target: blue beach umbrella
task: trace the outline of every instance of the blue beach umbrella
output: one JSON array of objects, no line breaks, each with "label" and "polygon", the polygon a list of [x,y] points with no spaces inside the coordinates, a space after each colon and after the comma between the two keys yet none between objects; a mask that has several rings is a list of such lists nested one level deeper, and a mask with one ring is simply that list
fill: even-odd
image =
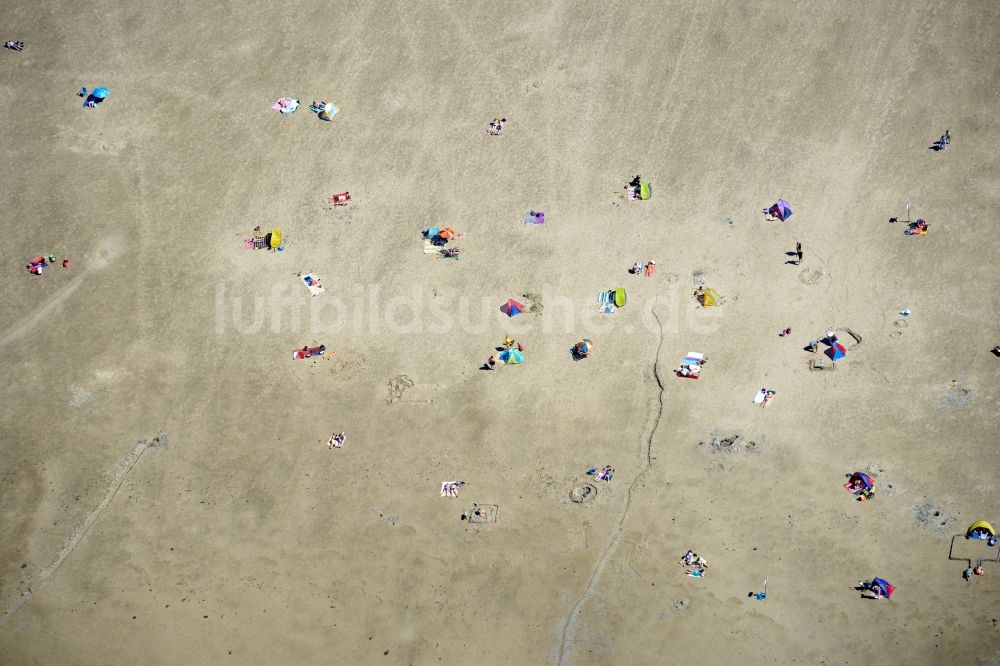
[{"label": "blue beach umbrella", "polygon": [[109,96],[109,90],[105,87],[99,87],[92,90],[91,96],[97,99],[103,100]]}]

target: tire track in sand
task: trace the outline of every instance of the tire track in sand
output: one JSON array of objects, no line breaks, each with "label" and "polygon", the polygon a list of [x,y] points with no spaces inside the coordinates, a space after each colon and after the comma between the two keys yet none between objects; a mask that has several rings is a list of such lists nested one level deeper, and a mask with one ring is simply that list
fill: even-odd
[{"label": "tire track in sand", "polygon": [[145,451],[158,443],[160,438],[155,437],[150,440],[143,439],[138,442],[119,464],[119,468],[102,500],[71,532],[67,539],[63,542],[53,560],[33,577],[23,584],[17,599],[0,614],[0,625],[5,624],[27,602],[34,597],[39,590],[55,573],[84,537],[92,525],[111,502],[129,474]]},{"label": "tire track in sand", "polygon": [[570,654],[569,645],[573,642],[577,619],[581,616],[588,600],[594,595],[608,561],[617,548],[622,538],[623,526],[629,512],[633,495],[642,485],[653,462],[652,443],[660,423],[663,412],[665,387],[660,374],[660,355],[664,336],[662,323],[655,309],[656,298],[651,311],[659,329],[659,339],[654,360],[653,373],[658,387],[657,400],[651,404],[652,410],[641,442],[645,449],[645,458],[642,468],[629,486],[624,506],[618,518],[616,526],[601,558],[596,564],[587,586],[568,614],[563,624],[557,662],[561,666],[567,664]]}]

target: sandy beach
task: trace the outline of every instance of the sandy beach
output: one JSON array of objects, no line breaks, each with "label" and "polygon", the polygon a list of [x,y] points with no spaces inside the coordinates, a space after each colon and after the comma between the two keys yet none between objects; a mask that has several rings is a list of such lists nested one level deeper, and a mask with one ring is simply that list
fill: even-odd
[{"label": "sandy beach", "polygon": [[[13,0],[0,9],[3,40],[24,40],[24,51],[0,51],[3,231],[0,344],[0,662],[12,664],[734,664],[1000,664],[1000,562],[965,582],[966,558],[996,558],[997,549],[961,537],[977,519],[1000,525],[998,329],[1000,4],[984,1],[547,3],[35,3]],[[850,344],[833,371],[809,369],[826,356],[803,349],[832,327]],[[457,260],[423,252],[422,229],[456,228]],[[508,334],[524,345],[523,364],[480,368]],[[876,496],[861,503],[842,485],[856,469],[876,478]],[[863,600],[856,583],[878,575],[897,587],[892,599]],[[256,228],[282,230],[282,251],[245,249]],[[678,559],[691,548],[711,563],[704,580],[686,576]],[[691,350],[708,357],[697,381],[672,372]],[[625,201],[622,188],[638,173],[653,189],[648,201]],[[626,305],[602,315],[598,294],[625,288]],[[313,99],[334,102],[340,113],[325,123],[307,109]],[[110,89],[98,108],[82,108],[79,87]],[[780,197],[795,211],[785,222],[761,214]],[[722,302],[702,308],[692,294],[699,285],[716,289]],[[595,341],[589,357],[575,362],[569,350],[582,337]],[[40,276],[24,270],[35,255],[58,257]],[[326,291],[312,297],[299,275],[318,274]],[[907,204],[929,233],[907,236]],[[292,115],[271,109],[282,95],[301,101]],[[294,361],[292,351],[323,344],[327,353]],[[441,482],[464,480],[456,498],[440,497]],[[498,310],[511,297],[526,307],[511,319]],[[630,266],[656,260],[651,277],[629,275]],[[761,387],[776,391],[766,410],[752,403]],[[585,474],[606,464],[616,469],[610,483]],[[530,210],[545,212],[545,224],[524,224]],[[500,116],[509,122],[497,137],[486,126]],[[351,203],[334,207],[329,196],[347,190]],[[928,149],[949,128],[948,150]]]}]

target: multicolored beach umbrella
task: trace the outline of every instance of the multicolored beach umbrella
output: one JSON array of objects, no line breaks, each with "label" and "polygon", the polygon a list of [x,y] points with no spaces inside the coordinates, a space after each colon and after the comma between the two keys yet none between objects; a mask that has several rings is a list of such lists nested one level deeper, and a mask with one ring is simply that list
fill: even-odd
[{"label": "multicolored beach umbrella", "polygon": [[788,219],[792,214],[792,210],[789,203],[782,199],[780,199],[768,209],[769,214],[778,219],[783,221]]},{"label": "multicolored beach umbrella", "polygon": [[887,581],[883,579],[879,578],[874,578],[872,581],[872,585],[879,588],[884,596],[887,598],[891,598],[895,588]]},{"label": "multicolored beach umbrella", "polygon": [[523,353],[515,349],[507,349],[499,354],[499,360],[506,365],[522,364],[523,360]]},{"label": "multicolored beach umbrella", "polygon": [[864,472],[860,471],[857,471],[853,474],[852,474],[850,479],[852,483],[855,479],[860,480],[866,490],[871,490],[875,485],[875,483],[871,476]]},{"label": "multicolored beach umbrella", "polygon": [[524,305],[512,299],[508,299],[506,303],[500,307],[500,311],[510,317],[512,317],[522,313],[524,309]]},{"label": "multicolored beach umbrella", "polygon": [[826,350],[825,353],[831,360],[836,361],[846,356],[846,349],[839,341]]}]

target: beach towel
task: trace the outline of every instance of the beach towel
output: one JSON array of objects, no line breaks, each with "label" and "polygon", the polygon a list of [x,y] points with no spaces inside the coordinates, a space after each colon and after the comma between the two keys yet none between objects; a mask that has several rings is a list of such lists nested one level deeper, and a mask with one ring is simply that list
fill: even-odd
[{"label": "beach towel", "polygon": [[439,246],[435,245],[433,241],[425,239],[424,242],[424,246],[423,250],[424,254],[436,254],[440,253],[441,249]]},{"label": "beach towel", "polygon": [[310,273],[300,277],[312,296],[316,296],[325,291],[325,287],[321,286],[321,281],[319,277],[314,274]]},{"label": "beach towel", "polygon": [[764,400],[767,395],[767,391],[765,388],[761,388],[753,400],[753,404],[757,405],[761,405],[764,401]]},{"label": "beach towel", "polygon": [[295,112],[299,106],[299,101],[288,97],[282,97],[277,100],[272,107],[273,110],[276,110],[284,114],[289,114]]},{"label": "beach towel", "polygon": [[682,363],[684,365],[699,366],[704,359],[704,354],[696,352],[688,352]]},{"label": "beach towel", "polygon": [[598,293],[597,300],[600,305],[599,309],[600,313],[609,315],[614,313],[616,309],[614,302],[614,291],[603,291]]}]

